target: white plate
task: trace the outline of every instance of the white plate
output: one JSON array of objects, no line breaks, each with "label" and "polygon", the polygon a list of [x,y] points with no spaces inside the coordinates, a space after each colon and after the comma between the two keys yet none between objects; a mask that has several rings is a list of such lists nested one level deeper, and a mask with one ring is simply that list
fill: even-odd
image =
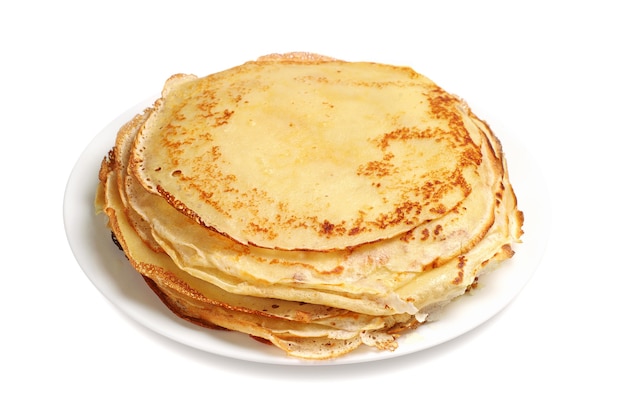
[{"label": "white plate", "polygon": [[429,323],[400,338],[398,350],[391,352],[363,347],[343,357],[331,361],[312,362],[289,358],[279,349],[253,340],[245,334],[205,329],[178,318],[166,308],[129,264],[122,253],[112,242],[103,215],[95,216],[93,203],[101,160],[113,145],[117,131],[121,125],[154,101],[149,99],[128,110],[113,121],[94,138],[81,155],[68,180],[64,201],[64,218],[66,234],[73,253],[85,273],[106,298],[137,322],[166,337],[192,347],[223,356],[256,362],[293,365],[321,365],[353,363],[385,359],[416,352],[441,344],[473,329],[495,315],[513,300],[530,278],[539,263],[547,242],[549,221],[548,199],[545,184],[535,162],[525,148],[511,136],[495,131],[502,141],[507,158],[511,179],[518,197],[519,205],[525,214],[524,243],[515,247],[516,255],[492,273],[481,277],[479,289],[456,300],[446,307],[438,321]]}]

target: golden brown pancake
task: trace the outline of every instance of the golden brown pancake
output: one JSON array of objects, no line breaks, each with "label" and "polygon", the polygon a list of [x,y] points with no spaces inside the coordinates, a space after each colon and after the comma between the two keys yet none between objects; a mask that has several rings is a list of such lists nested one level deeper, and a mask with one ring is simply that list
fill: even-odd
[{"label": "golden brown pancake", "polygon": [[352,247],[402,234],[457,207],[471,192],[472,186],[479,182],[480,145],[471,135],[461,101],[444,92],[427,78],[407,68],[378,64],[335,61],[264,61],[251,62],[207,77],[175,76],[167,82],[162,97],[140,131],[132,151],[131,170],[146,189],[170,201],[177,209],[209,228],[216,230],[240,243],[273,249],[330,250]]},{"label": "golden brown pancake", "polygon": [[203,78],[177,74],[167,81],[160,100],[124,125],[101,169],[97,204],[107,215],[113,232],[133,266],[170,309],[183,318],[205,326],[232,329],[269,342],[296,357],[322,360],[343,355],[363,344],[393,351],[398,335],[426,321],[431,313],[464,293],[480,274],[513,255],[512,245],[520,241],[523,219],[511,186],[501,145],[486,123],[473,114],[467,104],[409,68],[372,63],[339,61],[315,54],[270,55]]}]

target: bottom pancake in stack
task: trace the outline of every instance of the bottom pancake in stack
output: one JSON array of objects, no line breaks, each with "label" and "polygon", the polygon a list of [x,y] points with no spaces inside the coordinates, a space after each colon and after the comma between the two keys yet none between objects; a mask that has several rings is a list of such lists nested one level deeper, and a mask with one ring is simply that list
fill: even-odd
[{"label": "bottom pancake in stack", "polygon": [[318,360],[339,357],[363,345],[385,350],[396,350],[398,337],[425,322],[433,312],[465,293],[482,273],[513,255],[512,243],[519,242],[523,220],[509,179],[501,146],[487,125],[472,113],[466,104],[411,69],[379,64],[340,61],[316,55],[300,53],[268,56],[204,78],[181,74],[168,79],[160,99],[120,129],[114,146],[102,162],[96,206],[107,215],[111,232],[133,266],[165,304],[180,317],[203,326],[242,332],[277,346],[293,357]]}]

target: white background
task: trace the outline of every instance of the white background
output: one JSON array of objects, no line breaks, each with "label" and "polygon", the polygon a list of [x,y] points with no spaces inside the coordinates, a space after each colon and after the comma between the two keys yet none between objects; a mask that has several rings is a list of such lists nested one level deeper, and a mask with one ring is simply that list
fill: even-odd
[{"label": "white background", "polygon": [[[0,414],[206,414],[225,411],[231,414],[323,413],[328,414],[450,414],[470,411],[479,414],[626,414],[623,397],[626,347],[623,336],[626,298],[623,143],[626,139],[625,15],[617,1],[484,1],[274,2],[126,1],[88,2],[62,1],[3,2],[0,8],[0,88],[2,264],[0,295]],[[179,72],[205,75],[272,52],[311,51],[349,60],[369,60],[410,66],[467,100],[485,118],[507,128],[533,155],[550,191],[550,236],[542,262],[525,288],[506,309],[482,326],[446,344],[408,356],[369,363],[338,366],[278,366],[240,361],[194,350],[160,336],[129,319],[99,293],[77,264],[67,243],[62,215],[65,186],[75,162],[94,136],[116,116],[137,103],[158,93],[167,76]]]}]

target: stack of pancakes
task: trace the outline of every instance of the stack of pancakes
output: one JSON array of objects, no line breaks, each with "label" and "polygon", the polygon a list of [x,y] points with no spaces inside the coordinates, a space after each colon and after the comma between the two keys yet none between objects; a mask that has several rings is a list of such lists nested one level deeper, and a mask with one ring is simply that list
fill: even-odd
[{"label": "stack of pancakes", "polygon": [[470,289],[481,273],[513,255],[512,243],[519,242],[523,220],[508,175],[501,145],[486,123],[477,118],[465,103],[409,68],[366,62],[345,62],[313,54],[295,53],[269,56],[202,78],[191,75],[176,75],[167,80],[160,99],[121,128],[113,148],[102,162],[96,205],[106,216],[114,237],[132,265],[167,306],[179,316],[200,325],[243,332],[277,346],[290,355],[307,359],[328,359],[348,353],[363,344],[385,350],[394,350],[401,334],[424,323],[433,312]]}]

